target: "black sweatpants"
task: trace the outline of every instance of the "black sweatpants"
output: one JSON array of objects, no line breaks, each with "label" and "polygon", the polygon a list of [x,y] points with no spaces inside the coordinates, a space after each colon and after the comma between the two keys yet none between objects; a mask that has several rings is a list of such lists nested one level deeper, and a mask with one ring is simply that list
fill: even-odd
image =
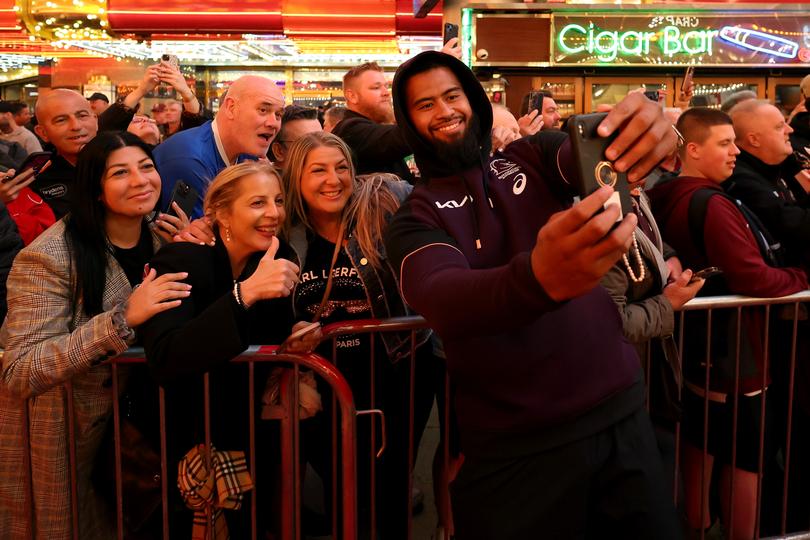
[{"label": "black sweatpants", "polygon": [[684,536],[666,485],[653,431],[646,411],[640,410],[595,435],[526,457],[503,459],[485,459],[467,456],[458,477],[451,485],[452,506],[457,540],[602,539],[678,539]]}]

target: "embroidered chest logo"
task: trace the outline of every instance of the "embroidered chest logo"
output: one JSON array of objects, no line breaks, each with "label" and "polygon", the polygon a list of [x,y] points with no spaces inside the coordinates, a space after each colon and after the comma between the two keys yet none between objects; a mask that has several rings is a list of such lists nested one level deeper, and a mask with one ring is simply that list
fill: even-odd
[{"label": "embroidered chest logo", "polygon": [[513,186],[512,190],[515,195],[520,195],[525,189],[527,180],[525,173],[521,172],[520,166],[506,159],[497,158],[492,160],[490,163],[491,172],[495,175],[498,180],[508,180],[513,182]]},{"label": "embroidered chest logo", "polygon": [[473,199],[471,196],[467,195],[459,202],[454,200],[450,200],[443,203],[439,202],[440,201],[435,201],[436,206],[440,209],[460,208],[464,206],[468,201],[472,203]]}]

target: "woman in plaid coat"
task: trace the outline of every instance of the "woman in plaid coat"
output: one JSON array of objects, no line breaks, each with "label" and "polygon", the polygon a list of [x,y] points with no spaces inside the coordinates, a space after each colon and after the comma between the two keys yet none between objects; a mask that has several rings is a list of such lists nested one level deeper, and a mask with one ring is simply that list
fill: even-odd
[{"label": "woman in plaid coat", "polygon": [[[4,351],[0,388],[0,538],[69,538],[77,525],[81,540],[112,537],[110,523],[89,481],[96,453],[112,409],[111,367],[101,362],[126,350],[135,340],[134,329],[156,313],[176,307],[189,292],[183,274],[168,274],[156,279],[154,271],[143,277],[143,270],[159,243],[144,220],[160,199],[160,182],[148,146],[129,133],[101,133],[79,153],[71,213],[40,236],[17,256],[8,279],[8,315],[0,335]],[[73,522],[68,444],[67,403],[68,384],[73,391],[78,502],[78,523]]]}]

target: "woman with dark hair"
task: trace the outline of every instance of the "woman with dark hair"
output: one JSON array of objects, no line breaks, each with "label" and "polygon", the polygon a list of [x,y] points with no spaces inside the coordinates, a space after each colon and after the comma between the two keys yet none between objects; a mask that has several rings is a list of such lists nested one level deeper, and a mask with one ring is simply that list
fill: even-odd
[{"label": "woman with dark hair", "polygon": [[[286,235],[299,260],[302,280],[292,293],[297,320],[319,320],[325,324],[355,319],[388,318],[411,314],[400,295],[395,272],[388,262],[382,242],[383,229],[413,187],[392,174],[372,174],[356,177],[349,148],[339,137],[325,132],[314,132],[301,137],[291,146],[285,159],[284,184],[288,191]],[[411,341],[409,333],[384,333],[375,342],[367,335],[342,336],[337,339],[335,363],[350,383],[358,409],[379,408],[385,412],[386,448],[376,472],[376,524],[382,539],[404,538],[407,534],[410,471],[408,460],[409,423],[413,422],[414,456],[433,401],[432,370],[437,369],[427,331],[418,331],[416,335],[416,366],[413,413],[410,418],[409,397]],[[368,535],[370,511],[370,433],[366,422],[358,424],[358,477],[361,537]],[[307,456],[326,483],[331,480],[330,445],[310,440]],[[324,395],[325,413],[308,420],[302,428],[318,441],[331,431],[330,399]],[[330,341],[319,349],[320,354],[332,359],[332,345]]]},{"label": "woman with dark hair", "polygon": [[[177,307],[189,293],[189,285],[180,282],[187,274],[173,273],[157,277],[153,269],[143,278],[144,268],[159,244],[144,218],[154,210],[160,196],[160,180],[147,145],[129,133],[102,133],[86,145],[79,155],[70,213],[18,254],[8,279],[8,315],[0,337],[4,350],[0,391],[0,526],[5,538],[29,538],[33,530],[38,538],[70,538],[72,526],[70,468],[66,444],[68,433],[65,383],[72,387],[78,491],[79,538],[110,538],[110,519],[90,482],[90,474],[112,408],[111,367],[101,362],[126,350],[135,340],[135,329],[157,313]],[[26,477],[30,474],[32,502],[26,504]],[[26,403],[28,422],[25,426]]]}]

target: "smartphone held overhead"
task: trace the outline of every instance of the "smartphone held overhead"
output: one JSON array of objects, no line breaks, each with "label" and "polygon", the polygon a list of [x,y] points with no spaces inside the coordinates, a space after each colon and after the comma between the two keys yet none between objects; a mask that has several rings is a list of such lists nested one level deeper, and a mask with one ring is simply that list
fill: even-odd
[{"label": "smartphone held overhead", "polygon": [[443,43],[447,44],[446,43],[452,39],[458,38],[459,29],[458,25],[451,23],[445,23],[443,33]]}]

